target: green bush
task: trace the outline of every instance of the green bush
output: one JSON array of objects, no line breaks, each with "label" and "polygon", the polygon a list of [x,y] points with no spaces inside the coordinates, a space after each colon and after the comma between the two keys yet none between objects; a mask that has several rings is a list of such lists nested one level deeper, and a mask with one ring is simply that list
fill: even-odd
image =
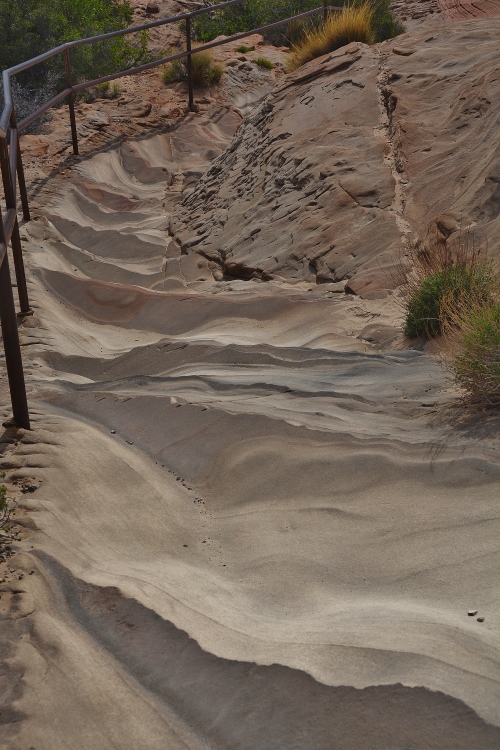
[{"label": "green bush", "polygon": [[256,50],[255,49],[255,47],[249,47],[245,45],[242,45],[238,47],[236,51],[239,53],[244,54],[248,52]]},{"label": "green bush", "polygon": [[406,312],[404,326],[404,334],[410,338],[425,337],[432,338],[441,335],[449,322],[452,308],[458,309],[473,299],[480,304],[486,304],[490,301],[493,275],[491,264],[485,262],[477,262],[471,266],[454,263],[448,267],[435,271],[421,281],[415,289],[406,304]]},{"label": "green bush", "polygon": [[[65,42],[125,28],[132,24],[133,13],[128,0],[0,0],[0,67],[4,69],[29,59]],[[119,38],[89,46],[78,47],[71,51],[72,72],[74,81],[88,80],[124,69],[147,59],[148,35],[141,32],[133,42],[130,37]],[[48,86],[55,87],[54,80],[64,81],[64,64],[61,55],[50,60],[16,76],[17,85],[28,91]]]},{"label": "green bush", "polygon": [[263,68],[267,69],[271,69],[275,66],[274,65],[271,61],[265,58],[261,57],[260,57],[255,60],[256,65]]}]

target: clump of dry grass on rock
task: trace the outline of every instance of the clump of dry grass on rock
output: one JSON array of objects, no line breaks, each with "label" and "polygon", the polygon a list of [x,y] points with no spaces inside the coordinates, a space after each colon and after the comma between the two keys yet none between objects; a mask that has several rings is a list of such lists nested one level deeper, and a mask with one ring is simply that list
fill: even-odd
[{"label": "clump of dry grass on rock", "polygon": [[[205,50],[198,52],[193,52],[192,59],[193,86],[200,88],[206,88],[212,85],[219,83],[222,77],[224,70],[221,65],[214,63],[212,56],[209,50]],[[180,60],[176,60],[169,64],[167,64],[163,70],[163,83],[168,84],[177,81],[183,81],[187,80],[188,74],[188,68],[187,57]]]},{"label": "clump of dry grass on rock", "polygon": [[341,11],[331,14],[323,26],[306,31],[301,39],[292,45],[287,68],[289,72],[293,71],[310,61],[342,47],[354,41],[370,44],[375,43],[375,35],[373,28],[374,9],[370,3],[364,3],[358,6],[348,6]]},{"label": "clump of dry grass on rock", "polygon": [[441,335],[451,320],[449,316],[451,308],[459,309],[468,307],[471,301],[478,304],[487,304],[491,302],[495,280],[493,264],[475,243],[473,238],[468,231],[458,233],[456,241],[451,245],[442,240],[437,234],[425,242],[414,246],[400,263],[400,281],[403,285],[405,308],[404,334],[410,338],[426,337],[431,339]]},{"label": "clump of dry grass on rock", "polygon": [[403,283],[405,311],[404,332],[409,338],[424,337],[431,339],[442,335],[442,357],[456,384],[462,388],[465,401],[483,406],[500,406],[500,275],[498,268],[476,244],[470,232],[458,232],[456,242],[449,244],[437,235],[431,240],[414,247],[400,264],[400,279]]},{"label": "clump of dry grass on rock", "polygon": [[442,306],[446,313],[447,324],[445,330],[448,352],[444,362],[450,370],[456,383],[463,388],[464,398],[467,402],[486,406],[500,406],[500,276],[497,272],[493,277],[496,287],[491,290],[490,300],[485,303],[473,299],[457,308],[452,298],[443,300]]}]

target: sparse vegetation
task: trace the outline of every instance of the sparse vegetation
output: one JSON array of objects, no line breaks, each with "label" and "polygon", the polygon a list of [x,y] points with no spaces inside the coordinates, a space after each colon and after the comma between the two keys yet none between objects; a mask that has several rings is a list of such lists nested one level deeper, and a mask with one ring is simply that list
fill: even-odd
[{"label": "sparse vegetation", "polygon": [[404,285],[405,299],[405,311],[404,334],[410,338],[424,337],[433,338],[441,335],[450,322],[450,311],[468,307],[472,301],[476,304],[485,305],[491,301],[495,284],[495,273],[492,264],[475,244],[469,232],[461,232],[455,245],[450,248],[445,241],[436,236],[430,240],[411,249],[406,259],[401,265],[401,279]]},{"label": "sparse vegetation", "polygon": [[[253,0],[239,5],[217,9],[217,4],[214,5],[214,10],[209,14],[200,15],[194,19],[194,38],[199,41],[209,41],[222,34],[227,35],[250,30],[279,21],[318,7],[318,0]],[[277,46],[297,44],[304,35],[314,29],[323,25],[322,13],[304,20],[293,21],[283,27],[269,30],[264,34],[266,41]],[[371,0],[371,6],[373,10],[372,27],[376,41],[382,41],[403,32],[404,28],[393,15],[390,8],[390,0]],[[350,7],[363,4],[363,0],[343,0],[338,4]]]},{"label": "sparse vegetation", "polygon": [[404,282],[405,311],[404,332],[409,338],[424,337],[431,339],[443,335],[444,364],[451,372],[456,383],[461,386],[468,401],[490,405],[500,405],[500,273],[492,261],[476,245],[469,231],[458,233],[457,241],[449,247],[445,240],[437,236],[411,250],[401,267],[400,279]]},{"label": "sparse vegetation", "polygon": [[[195,87],[204,88],[220,83],[224,70],[221,65],[214,63],[212,56],[208,50],[198,52],[194,52],[192,56],[193,84]],[[162,79],[165,84],[187,80],[188,72],[188,67],[187,58],[182,58],[166,65],[162,74]]]},{"label": "sparse vegetation", "polygon": [[356,41],[372,44],[376,38],[373,28],[374,9],[370,3],[365,2],[360,5],[346,7],[342,11],[330,15],[323,26],[307,31],[301,39],[291,47],[291,51],[287,67],[289,71],[293,71],[307,62],[337,49],[351,42]]},{"label": "sparse vegetation", "polygon": [[274,65],[271,61],[265,58],[261,57],[260,57],[255,60],[256,64],[260,67],[267,69],[271,69],[275,66]]},{"label": "sparse vegetation", "polygon": [[118,97],[122,94],[122,89],[120,85],[116,83],[110,86],[110,82],[104,82],[96,86],[84,90],[77,95],[77,100],[82,100],[87,103],[93,103],[97,98],[106,99],[113,99]]},{"label": "sparse vegetation", "polygon": [[249,47],[245,45],[240,45],[237,49],[236,51],[239,53],[244,54],[255,50],[255,47]]}]

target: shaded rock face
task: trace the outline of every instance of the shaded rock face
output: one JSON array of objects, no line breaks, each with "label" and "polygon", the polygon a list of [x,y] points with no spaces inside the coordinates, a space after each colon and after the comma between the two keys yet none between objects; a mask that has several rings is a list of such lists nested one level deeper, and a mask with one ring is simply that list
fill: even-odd
[{"label": "shaded rock face", "polygon": [[500,139],[494,103],[499,97],[498,51],[499,19],[444,25],[440,22],[411,36],[405,35],[374,48],[355,43],[310,63],[285,79],[239,129],[230,147],[216,160],[190,196],[175,210],[169,227],[173,237],[168,254],[197,252],[218,264],[226,275],[324,282],[349,279],[373,289],[393,286],[394,262],[409,240],[426,235],[438,216],[451,228],[445,240],[470,223],[495,255],[498,251],[498,143]]}]

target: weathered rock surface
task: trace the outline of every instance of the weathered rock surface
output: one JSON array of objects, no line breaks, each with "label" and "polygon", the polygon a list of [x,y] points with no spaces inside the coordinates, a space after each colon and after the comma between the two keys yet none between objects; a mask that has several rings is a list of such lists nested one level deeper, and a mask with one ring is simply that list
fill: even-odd
[{"label": "weathered rock surface", "polygon": [[500,96],[498,44],[500,24],[497,18],[487,23],[476,21],[450,26],[442,25],[371,48],[356,43],[310,63],[286,78],[242,125],[230,147],[212,165],[192,193],[174,213],[170,224],[173,241],[169,253],[197,253],[217,263],[228,276],[334,281],[358,276],[378,287],[391,286],[390,271],[395,258],[408,239],[425,235],[436,216],[445,215],[455,224],[449,234],[471,224],[493,254],[500,248],[499,218],[498,108],[494,105]]}]

